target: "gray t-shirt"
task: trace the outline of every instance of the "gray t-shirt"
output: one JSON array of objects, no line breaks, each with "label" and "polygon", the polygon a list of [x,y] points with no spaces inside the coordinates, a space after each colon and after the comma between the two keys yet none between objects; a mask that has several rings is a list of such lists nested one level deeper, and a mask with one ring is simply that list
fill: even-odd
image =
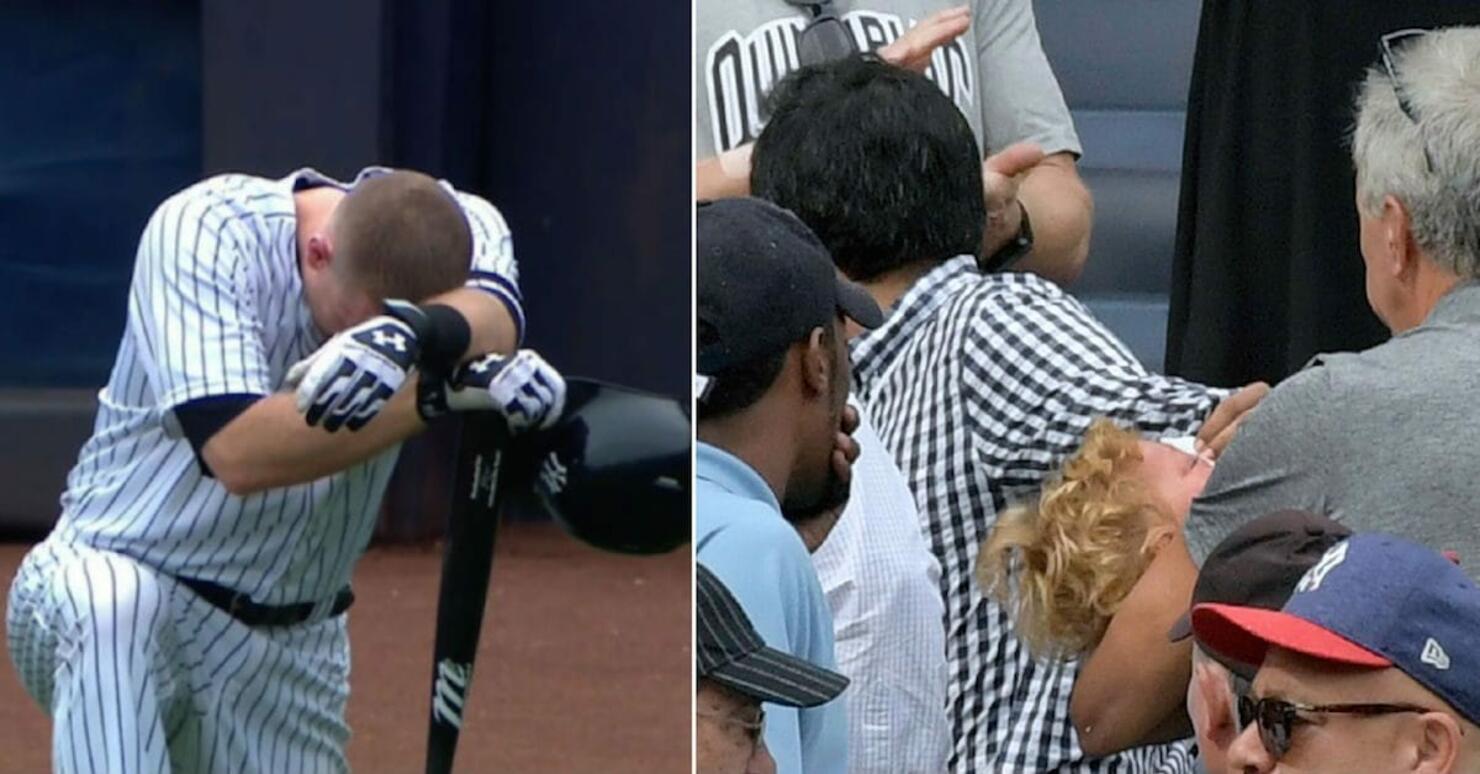
[{"label": "gray t-shirt", "polygon": [[1248,418],[1219,461],[1203,495],[1194,502],[1187,526],[1189,545],[1199,566],[1217,542],[1242,523],[1279,508],[1296,507],[1326,514],[1358,532],[1385,531],[1443,550],[1457,550],[1466,573],[1480,575],[1480,520],[1474,509],[1480,498],[1476,460],[1480,442],[1480,417],[1475,397],[1480,394],[1480,284],[1461,285],[1441,299],[1425,323],[1365,352],[1318,356],[1312,364],[1277,387]]},{"label": "gray t-shirt", "polygon": [[[938,50],[926,75],[949,95],[968,119],[985,155],[1020,140],[1034,140],[1048,153],[1082,151],[1060,89],[1042,49],[1030,0],[971,0],[973,22],[965,34]],[[766,120],[765,100],[779,80],[797,67],[797,38],[810,17],[809,12],[780,0],[698,0],[695,65],[696,157],[701,159],[755,140]],[[960,0],[835,0],[833,5],[863,49],[873,50],[887,44],[930,14],[960,4]]]}]

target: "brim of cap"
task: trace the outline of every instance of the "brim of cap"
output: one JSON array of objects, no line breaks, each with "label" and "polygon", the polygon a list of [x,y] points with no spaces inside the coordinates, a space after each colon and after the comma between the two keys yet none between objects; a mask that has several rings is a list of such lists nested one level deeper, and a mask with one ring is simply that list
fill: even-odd
[{"label": "brim of cap", "polygon": [[1193,633],[1191,618],[1191,612],[1190,610],[1182,615],[1173,625],[1168,633],[1168,640],[1171,642],[1180,642],[1190,637]]},{"label": "brim of cap", "polygon": [[838,306],[847,317],[853,320],[866,329],[873,329],[882,324],[884,317],[876,302],[862,287],[840,276],[837,280],[837,288]]},{"label": "brim of cap", "polygon": [[836,698],[850,682],[846,677],[770,647],[764,647],[711,671],[705,676],[760,701],[795,707],[814,707]]},{"label": "brim of cap", "polygon": [[1325,628],[1299,617],[1279,611],[1212,603],[1196,605],[1191,612],[1191,624],[1200,641],[1226,657],[1251,664],[1260,664],[1271,645],[1318,660],[1360,667],[1385,668],[1393,665],[1390,660]]}]

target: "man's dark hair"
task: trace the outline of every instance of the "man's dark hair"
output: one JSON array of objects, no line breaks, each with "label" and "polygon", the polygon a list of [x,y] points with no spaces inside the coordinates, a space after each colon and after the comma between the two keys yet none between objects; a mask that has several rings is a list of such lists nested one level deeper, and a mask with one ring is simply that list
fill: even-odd
[{"label": "man's dark hair", "polygon": [[[779,376],[791,346],[725,369],[718,374],[705,374],[712,379],[711,388],[698,403],[698,418],[700,422],[725,418],[751,407],[769,390]],[[829,353],[833,353],[839,344],[832,326],[823,325],[822,343]],[[710,332],[704,323],[700,321],[698,334],[701,348]]]},{"label": "man's dark hair", "polygon": [[845,275],[864,282],[894,269],[921,261],[941,261],[963,254],[978,255],[982,244],[986,214],[979,148],[964,116],[939,88],[920,75],[865,55],[798,69],[780,83],[771,97],[771,116],[752,153],[751,191],[797,214],[817,234]]}]

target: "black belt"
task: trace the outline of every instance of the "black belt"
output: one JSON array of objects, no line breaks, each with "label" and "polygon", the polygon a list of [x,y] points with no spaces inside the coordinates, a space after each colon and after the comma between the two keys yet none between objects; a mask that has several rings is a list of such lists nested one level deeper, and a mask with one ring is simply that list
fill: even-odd
[{"label": "black belt", "polygon": [[[275,627],[295,625],[307,621],[319,604],[311,602],[282,605],[265,605],[254,602],[247,595],[208,581],[185,578],[176,578],[184,585],[191,589],[209,604],[227,613],[242,623],[252,627]],[[338,616],[347,610],[354,601],[354,594],[348,586],[336,593],[328,618]]]}]

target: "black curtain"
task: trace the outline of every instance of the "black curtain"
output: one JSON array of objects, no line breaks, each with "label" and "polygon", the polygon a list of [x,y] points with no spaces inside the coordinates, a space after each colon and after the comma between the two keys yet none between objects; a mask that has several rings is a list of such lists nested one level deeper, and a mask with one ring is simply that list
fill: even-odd
[{"label": "black curtain", "polygon": [[1261,379],[1274,382],[1299,369],[1316,352],[1369,348],[1389,334],[1367,306],[1353,199],[1354,174],[1346,141],[1351,126],[1354,88],[1377,58],[1377,38],[1392,30],[1480,23],[1480,4],[1472,0],[1413,0],[1402,2],[1334,0],[1205,0],[1190,91],[1167,348],[1167,372],[1208,383],[1230,385]]},{"label": "black curtain", "polygon": [[689,10],[684,4],[614,4],[583,0],[554,4],[492,4],[470,0],[388,0],[385,30],[385,133],[390,163],[427,170],[490,199],[511,223],[529,320],[528,343],[566,372],[604,378],[677,396],[688,395],[690,362],[690,245]]},{"label": "black curtain", "polygon": [[[686,4],[613,4],[584,0],[555,4],[493,4],[476,0],[384,0],[381,139],[387,164],[421,169],[490,199],[511,225],[528,320],[527,346],[537,349],[566,374],[592,376],[687,399],[690,387],[691,340],[690,23]],[[412,539],[437,532],[450,489],[453,424],[444,422],[407,446],[388,496],[381,536]],[[527,501],[513,508],[516,514],[534,515]]]}]

